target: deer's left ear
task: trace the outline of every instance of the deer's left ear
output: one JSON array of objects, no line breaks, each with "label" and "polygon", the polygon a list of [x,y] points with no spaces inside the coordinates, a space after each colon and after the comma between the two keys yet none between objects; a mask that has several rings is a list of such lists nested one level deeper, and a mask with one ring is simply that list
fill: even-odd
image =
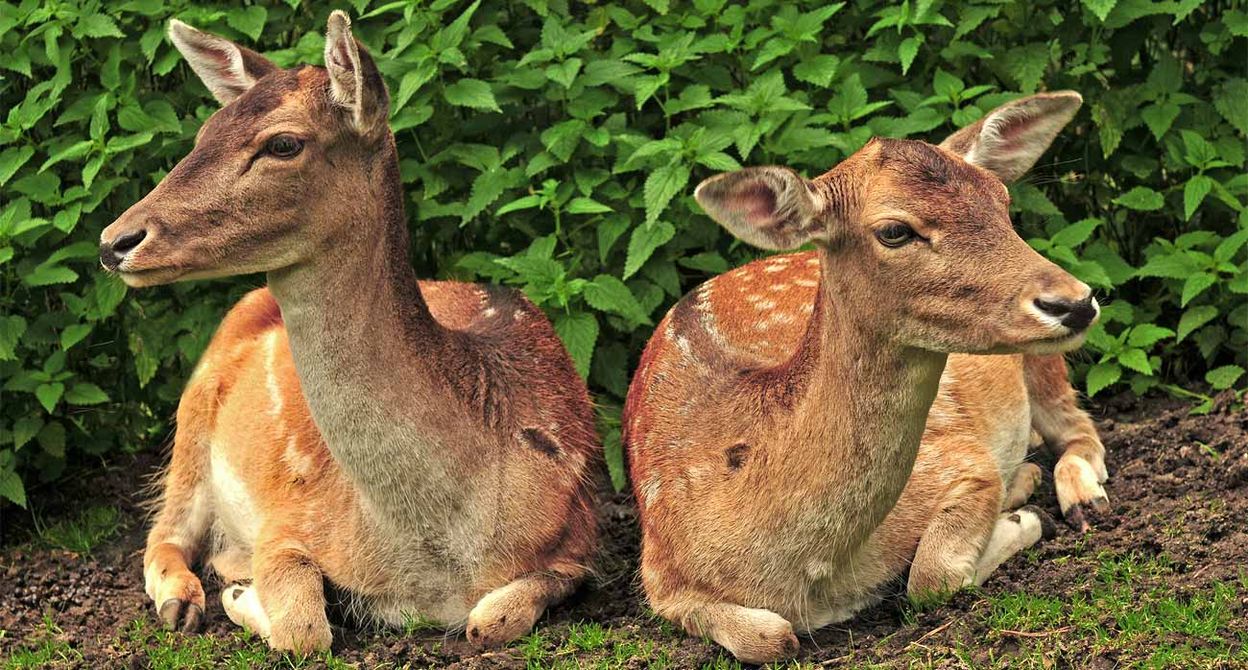
[{"label": "deer's left ear", "polygon": [[261,55],[221,37],[200,31],[176,19],[171,19],[167,32],[173,43],[208,89],[222,105],[227,105],[247,91],[262,77],[280,68]]},{"label": "deer's left ear", "polygon": [[380,73],[370,55],[355,41],[350,28],[350,21],[346,13],[337,9],[329,15],[325,52],[325,65],[329,74],[331,99],[349,111],[356,131],[364,136],[369,136],[386,127],[389,103],[388,93]]},{"label": "deer's left ear", "polygon": [[968,162],[993,172],[1004,182],[1008,183],[1016,180],[1028,171],[1048,148],[1058,134],[1072,119],[1082,104],[1082,97],[1073,90],[1036,94],[1007,103],[995,109],[973,124],[957,131],[939,145],[943,148],[960,155]]}]

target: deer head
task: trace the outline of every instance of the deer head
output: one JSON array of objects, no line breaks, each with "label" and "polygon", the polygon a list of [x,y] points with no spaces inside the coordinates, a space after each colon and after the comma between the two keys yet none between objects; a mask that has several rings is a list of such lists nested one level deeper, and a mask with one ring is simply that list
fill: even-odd
[{"label": "deer head", "polygon": [[767,249],[790,249],[811,242],[824,250],[823,272],[854,279],[837,283],[833,300],[849,302],[850,310],[876,320],[901,344],[941,352],[1055,352],[1077,347],[1100,312],[1089,287],[1032,250],[1014,231],[1008,215],[1009,195],[1003,182],[1019,177],[1030,168],[1082,104],[1078,93],[1039,94],[1002,106],[937,146],[914,140],[875,139],[827,173],[811,181],[781,166],[750,168],[707,179],[694,194],[708,214],[745,242]]},{"label": "deer head", "polygon": [[353,38],[346,13],[335,11],[329,17],[324,69],[307,66],[285,71],[255,52],[175,20],[168,27],[172,41],[222,106],[200,129],[194,148],[153,190],[102,232],[100,262],[131,286],[149,286],[181,280],[270,271],[294,265],[318,254],[335,254],[353,238],[352,227],[369,214],[368,207],[402,211],[393,139],[387,125],[388,93],[373,60]]}]

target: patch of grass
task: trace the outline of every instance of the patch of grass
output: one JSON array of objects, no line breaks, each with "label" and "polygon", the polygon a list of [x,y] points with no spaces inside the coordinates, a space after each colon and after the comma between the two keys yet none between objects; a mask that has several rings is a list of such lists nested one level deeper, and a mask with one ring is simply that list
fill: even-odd
[{"label": "patch of grass", "polygon": [[228,670],[249,670],[260,668],[279,670],[301,670],[305,668],[328,668],[332,670],[347,670],[355,667],[327,652],[301,657],[272,651],[263,639],[242,629],[223,639],[209,635],[186,635],[165,630],[146,619],[137,619],[129,624],[122,632],[115,646],[141,655],[144,667],[154,670],[191,670],[224,668]]},{"label": "patch of grass", "polygon": [[[50,615],[45,614],[41,630],[31,638],[38,638],[37,643],[33,646],[14,649],[8,658],[0,659],[0,670],[41,670],[49,668],[70,667],[82,661],[83,655],[62,639],[63,632]],[[0,638],[4,637],[4,631],[0,631]]]},{"label": "patch of grass", "polygon": [[569,651],[590,652],[602,649],[605,645],[610,634],[608,629],[595,622],[580,622],[569,625],[567,641],[560,651]]},{"label": "patch of grass", "polygon": [[442,626],[435,621],[420,614],[414,614],[404,613],[403,636],[415,636],[432,632],[439,632],[443,630]]},{"label": "patch of grass", "polygon": [[36,520],[37,539],[45,545],[83,555],[90,555],[94,549],[117,533],[121,526],[120,516],[116,508],[99,506],[86,509],[76,517],[69,519],[63,519],[45,527]]},{"label": "patch of grass", "polygon": [[545,636],[540,631],[536,631],[522,639],[519,649],[525,660],[528,670],[539,670],[546,667],[546,662],[549,654],[547,650],[549,643]]},{"label": "patch of grass", "polygon": [[[1075,662],[1103,654],[1121,660],[1130,659],[1129,667],[1154,668],[1191,668],[1214,667],[1230,658],[1248,661],[1248,631],[1232,632],[1231,624],[1243,586],[1235,583],[1216,584],[1206,591],[1190,594],[1180,593],[1164,583],[1173,580],[1174,567],[1166,557],[1144,558],[1134,555],[1100,555],[1095,566],[1096,579],[1089,592],[1054,597],[1011,592],[991,597],[981,619],[991,630],[990,639],[1010,639],[1018,643],[1026,653],[1010,656],[1011,667],[1049,667],[1044,664],[1065,653],[1065,648],[1083,648],[1078,657],[1066,659]],[[1072,640],[1080,640],[1084,644],[1070,645]]]}]

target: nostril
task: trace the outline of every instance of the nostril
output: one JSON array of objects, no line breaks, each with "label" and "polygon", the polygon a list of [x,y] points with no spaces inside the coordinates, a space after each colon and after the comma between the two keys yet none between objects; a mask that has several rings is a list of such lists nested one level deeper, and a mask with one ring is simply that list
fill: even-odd
[{"label": "nostril", "polygon": [[140,230],[124,234],[115,239],[110,245],[113,253],[119,256],[123,256],[135,248],[146,238],[147,232],[144,228]]},{"label": "nostril", "polygon": [[1041,298],[1036,298],[1033,302],[1037,309],[1047,315],[1060,319],[1066,317],[1072,310],[1072,303],[1066,301],[1052,300],[1048,300]]},{"label": "nostril", "polygon": [[1077,332],[1088,328],[1098,315],[1098,310],[1092,297],[1090,295],[1088,298],[1073,304],[1068,314],[1062,319],[1061,324]]}]

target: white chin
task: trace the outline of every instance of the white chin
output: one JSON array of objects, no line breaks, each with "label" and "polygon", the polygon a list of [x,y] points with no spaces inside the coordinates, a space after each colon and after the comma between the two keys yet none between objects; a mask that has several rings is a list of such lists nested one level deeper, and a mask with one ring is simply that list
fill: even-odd
[{"label": "white chin", "polygon": [[1020,347],[1025,354],[1050,354],[1067,352],[1079,348],[1086,338],[1087,330],[1078,332],[1073,332],[1063,336],[1058,336],[1035,341],[1024,345]]}]

